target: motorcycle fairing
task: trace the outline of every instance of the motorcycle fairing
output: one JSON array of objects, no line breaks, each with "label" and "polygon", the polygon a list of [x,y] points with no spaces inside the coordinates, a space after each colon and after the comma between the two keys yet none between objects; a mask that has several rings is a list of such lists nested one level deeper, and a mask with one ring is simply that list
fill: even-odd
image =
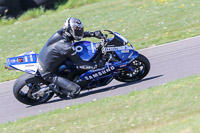
[{"label": "motorcycle fairing", "polygon": [[134,52],[135,51],[134,48],[127,45],[123,46],[115,47],[105,47],[102,49],[102,53],[103,52],[115,51],[118,57],[123,61],[127,60],[129,58],[130,54]]},{"label": "motorcycle fairing", "polygon": [[[94,56],[97,50],[95,45],[97,44],[92,42],[86,41],[80,41],[78,42],[73,43],[74,46],[77,53],[82,59],[86,61],[90,61]],[[135,51],[133,47],[126,42],[127,44],[123,46],[115,47],[105,47],[102,49],[102,53],[103,52],[115,51],[119,58],[123,61],[127,60],[129,58],[130,54],[134,52]]]},{"label": "motorcycle fairing", "polygon": [[86,41],[81,41],[73,43],[74,46],[77,53],[83,60],[88,61],[92,59],[95,54],[97,50],[95,44],[97,44],[92,42]]},{"label": "motorcycle fairing", "polygon": [[106,64],[104,68],[99,69],[95,70],[90,70],[80,76],[80,79],[85,80],[98,80],[102,78],[104,78],[104,76],[109,76],[106,74],[111,73],[111,76],[114,76],[114,72],[115,72],[119,71],[117,70],[123,67],[125,67],[133,60],[138,57],[138,53],[137,51],[133,51],[127,58],[128,58],[127,61],[123,62],[125,61],[122,61],[114,62]]},{"label": "motorcycle fairing", "polygon": [[19,55],[15,57],[8,58],[7,61],[7,65],[15,69],[26,72],[32,74],[36,74],[38,68],[37,61],[37,56],[38,54],[32,51],[28,51],[30,52],[27,52],[23,54]]},{"label": "motorcycle fairing", "polygon": [[82,89],[84,90],[92,88],[97,87],[103,86],[108,84],[112,81],[115,76],[119,74],[122,68],[128,69],[133,72],[135,70],[131,69],[130,68],[129,63],[133,60],[138,57],[138,53],[139,52],[135,51],[130,55],[128,60],[124,62],[122,61],[115,62],[111,63],[109,63],[103,68],[95,70],[90,70],[80,76],[80,80],[82,80],[91,81]]}]

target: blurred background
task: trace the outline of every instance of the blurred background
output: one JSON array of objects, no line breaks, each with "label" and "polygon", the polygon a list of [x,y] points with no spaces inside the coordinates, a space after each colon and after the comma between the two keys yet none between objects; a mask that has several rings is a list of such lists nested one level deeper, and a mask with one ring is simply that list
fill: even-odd
[{"label": "blurred background", "polygon": [[[42,6],[46,8],[44,9],[49,9],[54,8],[54,4],[59,0],[0,0],[0,16],[3,17],[3,16],[10,17],[16,17],[20,14],[27,10],[32,8],[36,8]],[[68,0],[64,0],[66,1]]]}]

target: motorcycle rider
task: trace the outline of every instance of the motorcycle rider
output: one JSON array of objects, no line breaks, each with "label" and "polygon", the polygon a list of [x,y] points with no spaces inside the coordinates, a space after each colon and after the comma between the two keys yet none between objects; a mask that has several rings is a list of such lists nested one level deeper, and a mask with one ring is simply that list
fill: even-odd
[{"label": "motorcycle rider", "polygon": [[62,28],[51,36],[49,40],[46,43],[41,51],[38,56],[39,70],[40,73],[43,78],[48,81],[57,86],[59,86],[63,89],[64,89],[62,92],[72,98],[73,98],[79,94],[81,89],[80,86],[73,82],[58,74],[57,72],[60,66],[68,59],[72,61],[79,71],[80,70],[87,70],[99,68],[104,66],[104,63],[101,62],[98,64],[94,62],[83,61],[80,57],[76,52],[72,44],[74,40],[78,40],[78,41],[85,37],[95,37],[99,39],[103,39],[104,37],[101,31],[89,32],[84,32],[84,27],[82,23],[79,19],[70,17],[65,22]]}]

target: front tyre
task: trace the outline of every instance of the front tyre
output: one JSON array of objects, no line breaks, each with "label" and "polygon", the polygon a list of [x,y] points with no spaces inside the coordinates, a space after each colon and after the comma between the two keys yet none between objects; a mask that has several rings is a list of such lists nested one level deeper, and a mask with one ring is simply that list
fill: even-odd
[{"label": "front tyre", "polygon": [[49,82],[48,82],[44,80],[40,77],[39,77],[32,75],[28,74],[24,74],[15,81],[13,88],[13,93],[16,99],[22,103],[29,105],[35,105],[47,102],[50,98],[51,99],[54,94],[53,92],[49,90]]},{"label": "front tyre", "polygon": [[131,66],[134,71],[133,72],[126,68],[123,68],[120,74],[115,77],[116,80],[123,82],[134,82],[142,79],[149,73],[150,69],[150,64],[149,60],[144,56],[145,55],[139,54],[137,58],[130,63],[130,68]]}]

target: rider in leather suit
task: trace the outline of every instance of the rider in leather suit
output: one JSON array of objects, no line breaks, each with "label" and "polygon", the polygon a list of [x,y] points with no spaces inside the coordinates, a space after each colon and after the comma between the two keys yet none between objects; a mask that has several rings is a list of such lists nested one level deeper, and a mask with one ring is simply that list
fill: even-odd
[{"label": "rider in leather suit", "polygon": [[94,62],[83,61],[80,57],[76,52],[72,44],[75,40],[80,40],[85,37],[95,37],[101,39],[103,38],[103,34],[99,31],[91,32],[84,32],[84,28],[80,20],[76,18],[68,18],[65,22],[63,28],[58,31],[51,36],[51,37],[46,43],[41,51],[38,56],[39,70],[40,73],[43,78],[48,81],[60,87],[66,91],[62,92],[66,92],[69,97],[73,98],[79,94],[81,89],[80,86],[73,82],[65,78],[57,73],[59,67],[68,59],[70,59],[77,67],[77,69],[82,70],[86,70],[95,69],[103,66],[101,65],[103,64],[98,64]]}]

